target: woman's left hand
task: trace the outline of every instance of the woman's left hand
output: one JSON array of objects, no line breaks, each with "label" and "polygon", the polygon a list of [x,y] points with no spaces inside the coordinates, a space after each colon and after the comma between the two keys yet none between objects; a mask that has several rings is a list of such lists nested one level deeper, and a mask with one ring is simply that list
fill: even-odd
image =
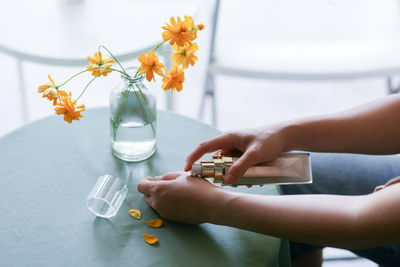
[{"label": "woman's left hand", "polygon": [[151,177],[146,177],[139,183],[137,188],[144,196],[145,201],[163,217],[167,219],[183,223],[192,224],[197,224],[211,221],[216,211],[216,207],[223,203],[228,194],[226,190],[216,186],[204,179],[190,176],[189,173],[182,172],[180,173],[170,173],[154,179]]}]

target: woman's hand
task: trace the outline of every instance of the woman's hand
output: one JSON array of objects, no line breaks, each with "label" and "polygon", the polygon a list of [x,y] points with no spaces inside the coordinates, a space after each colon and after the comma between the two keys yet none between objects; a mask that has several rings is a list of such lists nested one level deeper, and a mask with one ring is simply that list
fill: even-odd
[{"label": "woman's hand", "polygon": [[210,221],[216,211],[216,206],[220,205],[224,202],[228,195],[227,191],[212,184],[205,179],[192,177],[187,173],[182,172],[180,173],[171,173],[154,179],[151,177],[144,178],[138,185],[138,191],[142,193],[146,202],[164,218],[183,223],[194,224],[204,223]]},{"label": "woman's hand", "polygon": [[247,169],[256,164],[272,160],[280,154],[289,150],[285,127],[273,126],[272,127],[268,127],[249,129],[225,133],[217,137],[202,143],[188,155],[184,170],[187,171],[191,170],[191,166],[203,155],[206,153],[215,152],[220,152],[224,155],[234,155],[239,153],[242,154],[238,160],[230,167],[225,177],[225,183],[233,183],[243,175],[247,170]]}]

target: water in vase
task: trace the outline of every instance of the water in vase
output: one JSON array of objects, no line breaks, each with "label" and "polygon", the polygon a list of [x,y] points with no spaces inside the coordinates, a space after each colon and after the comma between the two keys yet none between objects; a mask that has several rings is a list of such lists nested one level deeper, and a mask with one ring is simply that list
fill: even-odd
[{"label": "water in vase", "polygon": [[111,104],[110,108],[111,115],[110,122],[111,126],[112,150],[114,155],[123,160],[133,162],[140,161],[148,158],[155,152],[156,136],[156,119],[155,98],[151,95],[146,95],[144,102],[143,96],[131,91],[127,96],[122,93],[121,98],[116,99],[116,105]]},{"label": "water in vase", "polygon": [[152,129],[156,127],[155,121],[145,124],[132,121],[120,124],[115,141],[113,140],[112,148],[114,154],[118,157],[127,161],[139,161],[147,158],[154,153],[156,140]]}]

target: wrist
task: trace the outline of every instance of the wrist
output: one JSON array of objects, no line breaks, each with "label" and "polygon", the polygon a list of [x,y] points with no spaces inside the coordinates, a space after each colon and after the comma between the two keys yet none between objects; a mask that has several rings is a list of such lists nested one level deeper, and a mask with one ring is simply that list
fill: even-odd
[{"label": "wrist", "polygon": [[308,131],[304,130],[305,126],[302,122],[298,121],[290,121],[290,122],[283,126],[280,130],[280,132],[283,138],[284,150],[284,151],[299,150],[307,150],[307,137],[304,133]]},{"label": "wrist", "polygon": [[216,197],[214,198],[212,207],[210,210],[207,222],[220,225],[227,225],[225,224],[231,220],[227,217],[229,217],[230,213],[229,213],[232,208],[232,204],[237,197],[238,197],[238,193],[233,192],[229,190],[226,190],[222,188],[218,188],[217,192],[216,193]]}]

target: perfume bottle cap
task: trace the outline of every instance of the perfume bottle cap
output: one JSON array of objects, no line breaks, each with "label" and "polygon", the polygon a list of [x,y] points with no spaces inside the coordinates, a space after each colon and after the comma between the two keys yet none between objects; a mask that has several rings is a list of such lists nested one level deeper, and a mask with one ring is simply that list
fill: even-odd
[{"label": "perfume bottle cap", "polygon": [[194,164],[192,165],[191,176],[196,177],[201,176],[202,174],[202,165],[200,164]]}]

